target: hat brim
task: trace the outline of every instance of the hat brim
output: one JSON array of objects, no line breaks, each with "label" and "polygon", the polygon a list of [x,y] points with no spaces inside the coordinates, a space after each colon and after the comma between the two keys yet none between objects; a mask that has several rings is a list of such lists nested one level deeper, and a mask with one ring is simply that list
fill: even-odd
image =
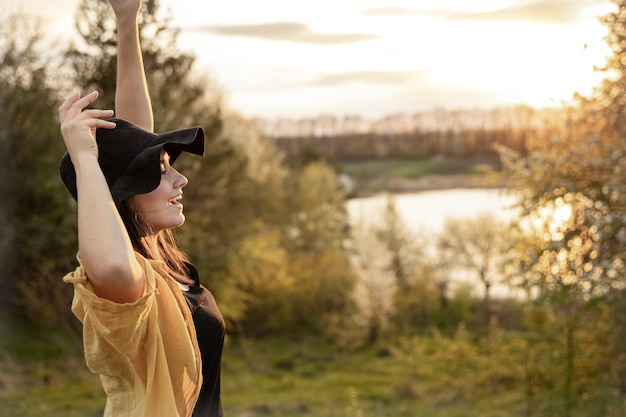
[{"label": "hat brim", "polygon": [[[204,155],[204,130],[200,127],[195,127],[182,129],[159,134],[148,132],[122,119],[109,119],[117,124],[115,129],[97,129],[96,134],[99,150],[99,163],[110,189],[114,201],[118,203],[134,195],[147,193],[158,187],[161,177],[160,161],[161,152],[164,148],[170,156],[170,164],[173,164],[182,152],[189,152],[200,156]],[[67,152],[61,160],[60,169],[62,179],[73,198],[77,199],[76,175],[74,166]],[[128,162],[121,162],[115,159],[124,160],[120,155],[125,151],[132,153],[132,159]],[[123,169],[118,173],[121,163]],[[128,146],[131,140],[133,145]],[[113,175],[110,171],[116,171]]]}]

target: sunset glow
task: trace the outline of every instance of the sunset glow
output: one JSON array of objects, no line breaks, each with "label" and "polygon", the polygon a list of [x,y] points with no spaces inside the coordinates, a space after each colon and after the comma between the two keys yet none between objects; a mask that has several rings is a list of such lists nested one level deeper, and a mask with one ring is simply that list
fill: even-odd
[{"label": "sunset glow", "polygon": [[[277,117],[314,116],[321,114],[356,114],[378,116],[396,112],[409,112],[442,108],[491,107],[512,104],[526,104],[534,106],[554,106],[570,99],[576,91],[588,95],[604,76],[593,69],[603,65],[609,50],[603,39],[607,30],[597,19],[613,8],[609,0],[591,0],[481,1],[443,0],[436,2],[421,0],[332,0],[304,1],[270,0],[263,2],[244,0],[214,3],[203,0],[161,0],[162,9],[170,9],[175,25],[182,27],[178,45],[198,55],[198,69],[211,74],[227,93],[231,107],[249,116]],[[43,17],[49,30],[67,35],[74,15],[58,13],[75,7],[77,0],[27,1],[1,0],[16,8],[27,8],[29,4]]]}]

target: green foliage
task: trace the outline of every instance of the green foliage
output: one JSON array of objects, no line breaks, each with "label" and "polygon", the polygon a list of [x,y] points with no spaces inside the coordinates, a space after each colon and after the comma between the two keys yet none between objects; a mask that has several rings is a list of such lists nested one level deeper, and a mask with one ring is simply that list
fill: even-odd
[{"label": "green foliage", "polygon": [[294,318],[292,310],[295,305],[290,296],[295,284],[285,270],[286,253],[279,243],[280,237],[276,232],[260,232],[245,237],[240,241],[237,250],[228,254],[228,270],[233,286],[228,298],[224,297],[222,303],[225,307],[224,315],[238,326],[237,330],[251,334],[261,335],[274,332],[281,328],[288,329],[295,328],[292,322]]},{"label": "green foliage", "polygon": [[428,388],[437,397],[435,401],[445,403],[474,403],[482,399],[505,394],[514,390],[521,385],[523,379],[520,361],[524,346],[520,338],[510,338],[504,335],[493,320],[488,336],[482,339],[474,340],[472,335],[461,324],[453,336],[447,338],[436,331],[432,337],[416,337],[403,340],[396,352],[410,368],[415,379],[423,381],[438,381]]},{"label": "green foliage", "polygon": [[0,169],[0,191],[5,197],[0,205],[0,275],[5,281],[3,295],[13,294],[13,299],[1,301],[2,309],[10,301],[19,307],[19,312],[34,318],[56,321],[68,315],[69,293],[60,279],[70,267],[73,256],[76,252],[75,217],[67,214],[73,212],[74,206],[69,195],[65,192],[58,173],[58,164],[64,148],[54,117],[54,110],[57,96],[50,83],[50,61],[42,53],[43,44],[33,23],[20,16],[4,17],[0,29],[0,156],[3,162]]},{"label": "green foliage", "polygon": [[395,310],[391,319],[393,324],[397,327],[396,331],[400,334],[405,334],[408,328],[427,329],[435,325],[443,325],[437,320],[437,316],[441,317],[445,313],[450,314],[450,304],[442,306],[440,302],[441,293],[434,276],[434,272],[429,268],[423,268],[414,272],[411,276],[409,283],[400,290],[400,285],[394,296],[394,302]]},{"label": "green foliage", "polygon": [[288,199],[287,203],[291,208],[289,236],[289,246],[296,250],[308,252],[330,248],[341,249],[347,237],[348,225],[347,213],[344,206],[344,195],[339,187],[335,171],[323,162],[314,162],[297,171],[294,179],[289,186]]},{"label": "green foliage", "polygon": [[[556,311],[541,307],[530,310],[527,315],[527,324],[529,332],[526,337],[527,345],[525,356],[525,388],[527,406],[529,410],[539,410],[545,406],[548,398],[561,398],[558,407],[565,412],[579,411],[614,402],[619,396],[618,392],[612,384],[612,372],[619,370],[614,365],[613,347],[615,342],[614,321],[612,317],[612,307],[605,304],[598,304],[591,308],[587,308],[584,315],[579,313],[575,323],[571,320],[564,320],[565,310]],[[607,411],[596,415],[613,415]],[[574,308],[570,307],[570,312],[578,312]]]}]

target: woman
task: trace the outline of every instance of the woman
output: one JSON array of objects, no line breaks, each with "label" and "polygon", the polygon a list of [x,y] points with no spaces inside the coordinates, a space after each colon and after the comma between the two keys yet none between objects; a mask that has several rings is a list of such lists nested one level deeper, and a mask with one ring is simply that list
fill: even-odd
[{"label": "woman", "polygon": [[110,0],[117,18],[118,34],[118,58],[115,106],[117,119],[104,120],[114,115],[112,110],[85,109],[99,97],[96,91],[87,95],[73,94],[59,108],[61,131],[68,151],[61,162],[61,176],[67,188],[78,203],[79,266],[63,280],[74,285],[72,310],[82,323],[86,362],[91,370],[100,375],[107,398],[104,416],[206,416],[222,416],[220,396],[220,368],[224,334],[224,322],[211,293],[200,284],[197,272],[178,248],[172,237],[171,229],[183,225],[185,218],[180,200],[188,180],[171,166],[182,151],[203,155],[204,135],[200,127],[184,129],[157,135],[153,133],[153,115],[143,67],[137,22],[141,0]]}]

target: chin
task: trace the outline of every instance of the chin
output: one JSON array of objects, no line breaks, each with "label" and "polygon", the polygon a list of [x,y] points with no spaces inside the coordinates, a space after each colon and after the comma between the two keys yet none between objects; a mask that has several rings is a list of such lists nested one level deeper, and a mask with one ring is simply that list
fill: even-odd
[{"label": "chin", "polygon": [[174,225],[173,224],[172,228],[177,228],[181,226],[185,223],[185,219],[186,220],[184,215],[181,215],[181,219]]},{"label": "chin", "polygon": [[180,218],[175,219],[171,219],[167,222],[163,222],[154,228],[158,230],[162,230],[173,229],[177,228],[181,226],[185,223],[185,218],[184,216],[180,216]]}]

